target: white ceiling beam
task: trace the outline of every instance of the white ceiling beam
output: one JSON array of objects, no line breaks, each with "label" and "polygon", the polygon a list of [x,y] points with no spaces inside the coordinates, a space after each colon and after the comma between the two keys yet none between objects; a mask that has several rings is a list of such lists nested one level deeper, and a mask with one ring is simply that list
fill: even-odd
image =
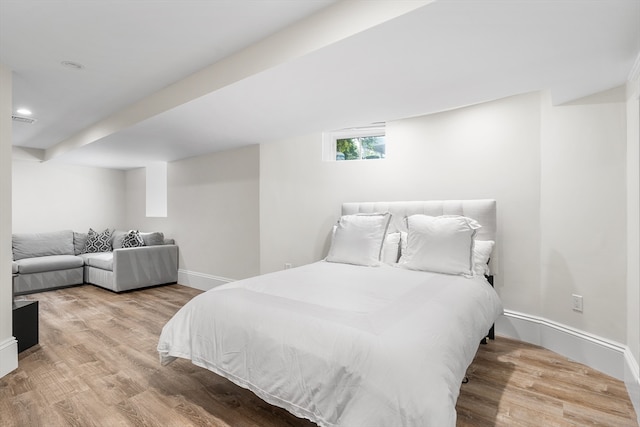
[{"label": "white ceiling beam", "polygon": [[45,153],[45,160],[50,160],[67,152],[94,142],[128,127],[250,76],[305,55],[429,4],[435,0],[403,0],[379,1],[345,0],[337,3],[276,33],[157,92],[99,121],[69,138],[47,149]]}]

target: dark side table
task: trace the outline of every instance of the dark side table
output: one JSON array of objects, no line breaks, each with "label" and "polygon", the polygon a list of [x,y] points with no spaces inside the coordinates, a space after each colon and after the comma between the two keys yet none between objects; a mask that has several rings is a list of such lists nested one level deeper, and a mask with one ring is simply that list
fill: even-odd
[{"label": "dark side table", "polygon": [[13,302],[13,335],[18,342],[18,352],[21,352],[39,343],[38,301],[17,300]]}]

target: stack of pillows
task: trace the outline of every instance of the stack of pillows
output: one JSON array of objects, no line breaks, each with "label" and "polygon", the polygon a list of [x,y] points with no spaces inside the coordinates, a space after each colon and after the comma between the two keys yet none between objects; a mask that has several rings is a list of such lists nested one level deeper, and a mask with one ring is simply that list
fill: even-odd
[{"label": "stack of pillows", "polygon": [[482,226],[476,221],[467,217],[455,215],[431,216],[419,214],[409,216],[404,219],[407,231],[388,232],[391,213],[373,213],[348,215],[342,216],[334,228],[332,242],[326,261],[367,266],[376,266],[387,264],[414,270],[468,276],[481,275],[490,275],[488,264],[494,244],[491,240],[476,240],[477,230]]},{"label": "stack of pillows", "polygon": [[90,228],[88,233],[74,233],[74,245],[76,248],[76,253],[85,253],[110,252],[114,249],[147,246],[161,245],[165,243],[163,233],[159,232],[146,233],[142,233],[137,230],[121,231],[114,231],[110,229],[106,229],[99,233]]}]

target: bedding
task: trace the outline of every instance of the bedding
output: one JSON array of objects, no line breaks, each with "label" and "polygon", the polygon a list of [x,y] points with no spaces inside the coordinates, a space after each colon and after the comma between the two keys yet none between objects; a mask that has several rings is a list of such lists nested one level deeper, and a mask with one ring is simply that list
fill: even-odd
[{"label": "bedding", "polygon": [[502,311],[501,301],[483,276],[468,277],[405,269],[382,264],[376,267],[321,261],[313,264],[230,283],[201,294],[182,307],[163,328],[158,346],[161,363],[166,365],[177,358],[185,358],[250,390],[264,400],[323,426],[373,427],[378,426],[456,426],[455,407],[462,381],[480,343]]}]

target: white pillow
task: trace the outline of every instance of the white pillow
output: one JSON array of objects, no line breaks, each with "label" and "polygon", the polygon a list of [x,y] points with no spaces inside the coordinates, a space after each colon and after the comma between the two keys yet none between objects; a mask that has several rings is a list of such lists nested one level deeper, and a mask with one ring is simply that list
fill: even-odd
[{"label": "white pillow", "polygon": [[[407,249],[408,241],[408,233],[404,231],[401,231],[400,234],[401,234],[400,253],[401,256],[406,253]],[[405,220],[406,222],[406,217]]]},{"label": "white pillow", "polygon": [[[474,273],[477,275],[492,275],[488,264],[495,242],[491,240],[486,241],[475,239],[474,242]],[[400,255],[406,253],[407,249],[408,232],[401,232]]]},{"label": "white pillow", "polygon": [[[406,232],[402,232],[402,239],[401,238],[401,232],[396,232],[394,233],[388,233],[384,239],[381,257],[381,262],[390,265],[397,264],[400,256],[400,245],[402,240],[402,245],[406,250]],[[334,225],[332,231],[332,243],[337,227],[337,225]]]},{"label": "white pillow", "polygon": [[383,243],[391,216],[388,212],[384,214],[359,214],[342,216],[339,221],[334,234],[326,261],[333,262],[369,266],[379,266],[380,262]]},{"label": "white pillow", "polygon": [[436,217],[424,215],[413,215],[406,218],[408,233],[408,240],[406,252],[402,254],[399,264],[404,267],[409,269],[459,275],[473,275],[474,257],[473,259],[474,239],[477,231],[481,226],[474,220],[461,216],[440,216]]},{"label": "white pillow", "polygon": [[401,236],[400,232],[396,232],[387,234],[383,244],[382,254],[381,261],[386,264],[395,264],[398,262],[400,251],[400,246]]},{"label": "white pillow", "polygon": [[491,274],[488,264],[492,251],[495,242],[491,240],[485,241],[479,240],[475,240],[474,245],[474,273],[477,275],[482,275],[482,276]]}]

